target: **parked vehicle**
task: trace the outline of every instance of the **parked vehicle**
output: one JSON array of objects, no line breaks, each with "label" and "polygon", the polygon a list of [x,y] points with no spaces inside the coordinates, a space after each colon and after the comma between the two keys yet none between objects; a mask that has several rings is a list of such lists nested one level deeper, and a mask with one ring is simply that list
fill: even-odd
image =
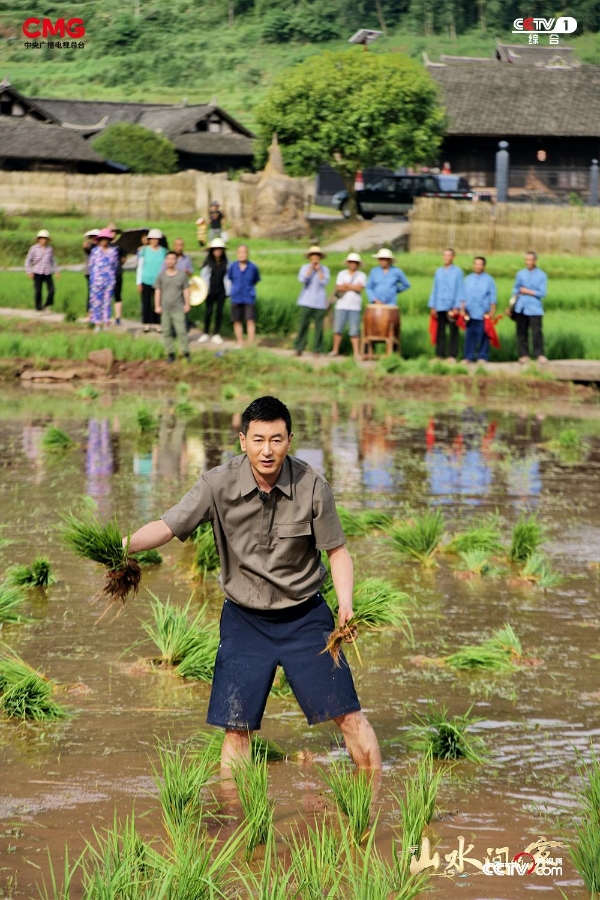
[{"label": "parked vehicle", "polygon": [[[490,200],[489,195],[481,195],[472,189],[464,176],[448,174],[427,174],[417,175],[394,175],[384,176],[356,193],[358,212],[365,219],[371,219],[376,215],[403,215],[409,211],[416,197],[440,197],[451,199],[474,201],[480,199]],[[332,200],[332,205],[341,211],[346,218],[350,215],[347,190],[335,194]]]}]

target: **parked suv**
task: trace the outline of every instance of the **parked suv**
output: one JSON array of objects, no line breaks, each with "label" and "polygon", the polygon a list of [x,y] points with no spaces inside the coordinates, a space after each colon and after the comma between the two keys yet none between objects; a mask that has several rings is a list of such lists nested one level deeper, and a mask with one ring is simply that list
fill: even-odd
[{"label": "parked suv", "polygon": [[[364,219],[371,219],[376,215],[403,215],[411,208],[416,197],[442,197],[451,199],[468,200],[489,199],[480,196],[472,190],[466,178],[460,175],[427,173],[419,175],[393,175],[385,176],[366,186],[356,194],[358,211]],[[332,199],[332,205],[339,209],[345,217],[350,217],[348,194],[346,190],[337,192]]]}]

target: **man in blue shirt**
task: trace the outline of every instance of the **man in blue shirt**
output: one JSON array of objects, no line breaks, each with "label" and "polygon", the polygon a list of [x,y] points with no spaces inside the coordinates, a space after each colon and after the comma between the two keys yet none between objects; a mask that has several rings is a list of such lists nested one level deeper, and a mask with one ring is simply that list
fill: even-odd
[{"label": "man in blue shirt", "polygon": [[248,344],[253,344],[255,336],[256,285],[261,279],[258,267],[249,260],[249,253],[247,245],[242,244],[237,249],[237,261],[230,266],[228,274],[231,284],[230,300],[231,304],[231,318],[238,347],[243,348],[243,322],[246,321]]},{"label": "man in blue shirt", "polygon": [[480,362],[487,362],[489,357],[489,339],[484,329],[485,319],[496,314],[496,289],[494,279],[485,271],[486,261],[484,257],[479,256],[474,259],[472,273],[465,277],[462,287],[461,298],[461,311],[468,316],[465,340],[465,359],[467,363],[474,363],[477,357]]},{"label": "man in blue shirt", "polygon": [[369,303],[396,306],[398,294],[410,288],[410,284],[401,269],[391,264],[394,259],[392,252],[386,248],[382,248],[373,257],[378,260],[379,265],[373,268],[370,273],[367,282],[366,291]]},{"label": "man in blue shirt", "polygon": [[448,362],[456,362],[458,350],[458,326],[456,320],[460,307],[460,296],[462,288],[463,276],[462,270],[454,264],[455,253],[453,249],[449,248],[443,252],[443,265],[436,270],[428,306],[432,310],[432,314],[437,320],[436,358],[444,359],[446,350],[446,327],[449,327],[449,351]]},{"label": "man in blue shirt", "polygon": [[295,344],[295,351],[297,356],[301,356],[306,344],[310,322],[314,320],[315,329],[313,351],[316,355],[322,352],[323,330],[323,323],[327,313],[327,287],[330,277],[329,269],[321,263],[326,254],[318,245],[312,245],[306,253],[309,262],[301,267],[298,275],[298,279],[302,287],[297,303],[301,309],[299,326]]},{"label": "man in blue shirt", "polygon": [[532,251],[528,251],[525,256],[525,263],[526,267],[517,273],[513,290],[513,294],[517,297],[513,310],[513,317],[516,323],[519,363],[526,363],[530,362],[529,351],[529,329],[532,328],[533,354],[539,364],[547,361],[544,352],[542,322],[544,311],[542,301],[547,293],[547,276],[541,269],[537,268],[537,254]]}]

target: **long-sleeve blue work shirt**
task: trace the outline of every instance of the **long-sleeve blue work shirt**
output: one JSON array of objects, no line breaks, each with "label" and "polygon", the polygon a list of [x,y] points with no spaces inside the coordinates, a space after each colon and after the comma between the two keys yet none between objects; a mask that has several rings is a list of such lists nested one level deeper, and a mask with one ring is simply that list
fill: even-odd
[{"label": "long-sleeve blue work shirt", "polygon": [[[547,274],[540,269],[536,267],[531,270],[524,268],[517,273],[513,289],[513,294],[518,294],[514,309],[515,312],[533,316],[542,316],[544,313],[542,301],[547,293]],[[518,293],[520,286],[535,291],[535,296]]]},{"label": "long-sleeve blue work shirt", "polygon": [[457,266],[453,264],[448,267],[441,266],[435,272],[432,290],[430,296],[428,307],[441,312],[446,312],[452,309],[458,309],[460,305],[460,300],[463,278],[463,271]]},{"label": "long-sleeve blue work shirt", "polygon": [[494,279],[486,272],[477,273],[473,272],[466,276],[463,282],[461,294],[461,302],[465,302],[465,308],[468,315],[475,320],[482,320],[485,315],[489,313],[491,306],[496,304],[496,289]]},{"label": "long-sleeve blue work shirt", "polygon": [[367,279],[366,291],[369,302],[372,303],[377,300],[386,305],[396,305],[398,294],[410,288],[410,284],[401,269],[395,266],[391,266],[386,272],[380,266],[376,266],[371,271]]},{"label": "long-sleeve blue work shirt", "polygon": [[[330,278],[330,272],[327,266],[321,264],[320,271],[315,270],[310,263],[302,266],[299,272],[298,279],[303,285],[297,303],[298,305],[317,309],[327,309],[327,293],[326,289]],[[322,273],[323,278],[319,277]]]}]

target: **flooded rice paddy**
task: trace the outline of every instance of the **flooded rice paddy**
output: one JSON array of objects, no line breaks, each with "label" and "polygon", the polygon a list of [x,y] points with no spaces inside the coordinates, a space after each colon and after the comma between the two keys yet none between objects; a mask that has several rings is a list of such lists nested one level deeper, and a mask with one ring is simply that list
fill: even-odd
[{"label": "flooded rice paddy", "polygon": [[[385,770],[380,795],[379,847],[387,855],[397,818],[388,794],[416,755],[406,749],[406,730],[431,699],[446,704],[453,715],[472,709],[474,733],[484,737],[489,753],[483,765],[461,762],[446,769],[432,828],[442,860],[438,876],[464,836],[464,856],[481,861],[497,848],[510,847],[510,857],[541,837],[565,838],[575,812],[576,758],[600,738],[600,616],[598,589],[600,534],[600,409],[589,409],[442,407],[426,403],[321,401],[290,404],[294,421],[293,452],[327,475],[338,501],[351,510],[382,509],[401,516],[406,505],[421,511],[430,504],[443,510],[449,535],[483,514],[498,512],[507,544],[513,524],[524,510],[537,511],[548,532],[544,550],[563,581],[546,591],[518,580],[506,562],[503,576],[458,578],[459,558],[440,554],[438,567],[428,571],[398,558],[382,534],[349,539],[358,578],[382,576],[415,598],[410,614],[415,640],[411,648],[399,632],[361,634],[362,668],[349,653],[362,703],[382,742]],[[0,570],[44,552],[51,559],[58,582],[46,590],[30,590],[26,609],[34,623],[3,627],[0,639],[61,685],[60,698],[74,715],[56,724],[20,725],[0,720],[0,897],[37,897],[36,884],[47,869],[47,846],[59,867],[66,841],[74,856],[97,829],[111,825],[115,807],[123,816],[134,806],[147,836],[161,828],[151,771],[157,740],[187,741],[203,726],[210,687],[138,664],[152,652],[140,624],[149,618],[149,590],[183,604],[193,592],[194,609],[208,601],[212,618],[218,619],[222,596],[214,576],[191,578],[192,547],[174,542],[163,549],[164,564],[144,571],[143,589],[115,621],[89,602],[103,578],[97,566],[80,560],[64,547],[57,530],[60,512],[93,504],[101,517],[116,515],[125,530],[157,517],[186,491],[200,473],[234,455],[242,401],[199,405],[185,417],[175,415],[176,391],[159,396],[161,423],[153,436],[138,434],[135,412],[142,398],[107,392],[85,403],[73,394],[48,390],[4,395],[0,441],[0,498],[5,546],[0,548]],[[302,760],[269,764],[278,833],[288,834],[303,815],[322,815],[324,787],[315,765],[338,753],[333,726],[308,727],[293,700],[270,698],[262,733]],[[454,875],[434,878],[430,896],[494,900],[517,900],[539,894],[571,900],[588,896],[564,849],[562,875],[544,878],[486,877],[467,860]],[[439,657],[484,638],[508,621],[520,637],[526,656],[543,661],[505,676],[460,674],[416,664],[415,656]],[[76,448],[54,458],[41,450],[42,434],[51,421],[76,440]],[[575,453],[559,451],[552,442],[568,427],[582,438]]]}]

